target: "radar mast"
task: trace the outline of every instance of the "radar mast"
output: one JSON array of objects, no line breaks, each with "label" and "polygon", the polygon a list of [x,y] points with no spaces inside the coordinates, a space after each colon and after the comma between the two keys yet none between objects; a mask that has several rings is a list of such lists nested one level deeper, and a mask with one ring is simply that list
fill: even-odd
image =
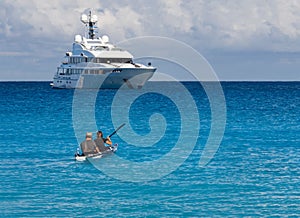
[{"label": "radar mast", "polygon": [[82,14],[81,16],[81,20],[88,28],[88,38],[91,39],[95,39],[95,29],[97,28],[95,24],[97,23],[98,19],[96,15],[92,15],[92,13],[90,10],[88,17],[86,14]]}]

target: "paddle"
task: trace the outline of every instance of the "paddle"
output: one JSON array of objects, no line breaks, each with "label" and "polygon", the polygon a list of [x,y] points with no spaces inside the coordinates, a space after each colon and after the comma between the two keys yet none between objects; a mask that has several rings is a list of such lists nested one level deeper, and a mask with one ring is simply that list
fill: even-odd
[{"label": "paddle", "polygon": [[115,131],[108,136],[109,137],[113,136],[114,134],[124,126],[125,126],[125,123],[122,124],[122,125],[118,127]]}]

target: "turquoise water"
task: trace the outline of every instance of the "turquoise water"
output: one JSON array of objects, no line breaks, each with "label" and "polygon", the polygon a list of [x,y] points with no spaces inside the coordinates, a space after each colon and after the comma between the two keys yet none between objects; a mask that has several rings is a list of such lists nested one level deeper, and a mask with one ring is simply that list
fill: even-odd
[{"label": "turquoise water", "polygon": [[[300,83],[288,83],[246,82],[222,83],[226,101],[227,113],[226,127],[223,139],[217,152],[206,167],[200,168],[198,164],[204,146],[209,135],[211,118],[210,105],[207,96],[198,83],[184,83],[194,99],[200,115],[200,133],[196,144],[192,152],[176,170],[156,180],[141,182],[128,182],[116,179],[98,170],[89,162],[78,163],[74,161],[73,156],[78,144],[72,120],[73,90],[54,90],[49,87],[49,83],[39,82],[1,82],[0,87],[0,115],[1,125],[0,132],[1,138],[0,142],[2,157],[0,163],[0,217],[27,217],[55,216],[76,217],[88,216],[101,217],[105,215],[116,217],[161,217],[262,216],[300,216]],[[138,147],[126,142],[116,134],[111,139],[120,146],[116,154],[125,159],[137,162],[153,161],[166,155],[172,148],[176,142],[180,133],[180,113],[175,103],[164,96],[149,92],[134,102],[129,113],[130,124],[138,134],[144,135],[150,132],[149,117],[154,113],[160,113],[165,117],[167,125],[165,135],[151,147]],[[116,91],[112,90],[104,90],[97,98],[95,113],[97,125],[107,135],[114,130],[111,118],[111,104]],[[156,83],[163,89],[172,90],[172,83]],[[180,101],[181,93],[174,91]]]}]

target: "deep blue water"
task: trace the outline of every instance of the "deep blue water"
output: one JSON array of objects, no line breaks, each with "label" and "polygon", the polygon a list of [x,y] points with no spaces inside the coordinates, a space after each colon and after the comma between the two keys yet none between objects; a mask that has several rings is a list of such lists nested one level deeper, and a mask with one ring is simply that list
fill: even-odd
[{"label": "deep blue water", "polygon": [[[74,90],[55,90],[50,88],[49,83],[41,82],[0,82],[0,143],[2,155],[0,163],[0,217],[34,217],[49,216],[79,217],[88,216],[101,217],[105,215],[116,217],[161,217],[262,216],[300,216],[300,82],[230,82],[222,83],[226,101],[226,128],[220,147],[210,162],[203,169],[198,166],[199,160],[211,129],[212,116],[208,97],[199,83],[183,83],[191,94],[200,116],[200,132],[192,152],[181,165],[169,174],[158,179],[141,182],[132,182],[119,180],[97,169],[89,162],[79,163],[74,161],[73,156],[79,143],[84,137],[77,139],[72,116]],[[118,135],[113,136],[112,140],[119,144],[118,156],[136,163],[150,162],[165,156],[171,151],[181,133],[180,112],[175,102],[162,95],[151,92],[142,95],[132,103],[128,116],[130,123],[125,123],[140,135],[150,134],[149,117],[155,113],[160,113],[166,119],[166,132],[158,142],[149,147],[139,147],[126,142]],[[98,93],[95,109],[96,126],[107,135],[114,130],[111,111],[116,90],[103,90]],[[185,97],[169,83],[154,83],[150,84],[172,92],[178,102],[183,101]],[[184,141],[188,144],[190,133],[186,130]],[[131,90],[126,93],[128,97],[138,91]],[[195,118],[195,114],[189,114],[190,122]],[[113,162],[111,167],[122,167]],[[127,175],[127,170],[118,172]],[[100,161],[110,161],[109,157]],[[157,166],[157,170],[164,166]]]}]

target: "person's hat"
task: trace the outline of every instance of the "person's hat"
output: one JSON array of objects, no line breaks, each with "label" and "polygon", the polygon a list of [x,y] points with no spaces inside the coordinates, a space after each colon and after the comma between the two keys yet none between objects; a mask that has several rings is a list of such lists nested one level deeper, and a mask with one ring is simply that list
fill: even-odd
[{"label": "person's hat", "polygon": [[92,138],[92,133],[91,132],[87,132],[86,135],[87,138]]}]

